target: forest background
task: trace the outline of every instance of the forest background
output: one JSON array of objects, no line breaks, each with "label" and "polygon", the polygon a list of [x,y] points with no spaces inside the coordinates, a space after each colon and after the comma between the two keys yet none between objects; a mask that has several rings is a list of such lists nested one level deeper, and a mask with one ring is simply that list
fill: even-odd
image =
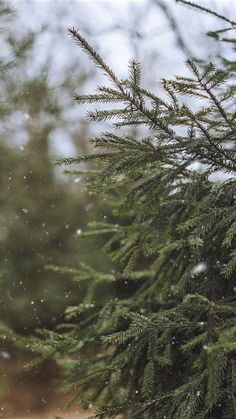
[{"label": "forest background", "polygon": [[[1,41],[0,64],[1,73],[0,130],[0,183],[0,246],[1,250],[0,273],[0,314],[3,327],[9,326],[17,332],[26,336],[33,334],[38,327],[56,328],[61,319],[66,306],[76,304],[80,296],[66,273],[59,276],[56,272],[45,270],[45,265],[54,264],[76,267],[80,258],[102,271],[112,269],[105,255],[97,250],[101,247],[101,239],[86,239],[81,246],[79,239],[80,232],[94,219],[109,222],[112,218],[110,206],[105,197],[88,196],[84,192],[82,178],[65,174],[64,169],[53,166],[53,160],[87,151],[86,138],[96,132],[96,126],[87,122],[83,108],[78,108],[73,100],[73,95],[77,90],[91,92],[100,81],[102,75],[91,68],[88,59],[80,53],[67,34],[67,27],[75,25],[86,36],[121,77],[126,73],[127,63],[131,57],[141,62],[144,77],[143,85],[152,90],[162,77],[168,77],[185,72],[185,58],[192,57],[199,61],[211,61],[212,57],[220,56],[222,45],[205,36],[206,32],[219,27],[213,18],[176,5],[174,1],[161,0],[139,1],[49,1],[18,1],[0,1],[0,31]],[[23,364],[32,357],[27,349],[20,350],[10,344],[2,344],[0,350],[1,375],[0,379],[1,417],[11,417],[15,414],[28,415],[39,412],[45,417],[45,411],[52,408],[61,409],[64,401],[59,404],[55,388],[55,382],[59,373],[50,362],[47,369],[34,374],[23,369]],[[236,12],[236,6],[233,1],[222,2],[209,0],[203,3],[226,16]],[[99,289],[100,299],[115,298],[116,290],[105,286],[103,290]],[[232,54],[231,49],[224,45],[224,56]],[[82,296],[87,290],[82,287],[80,291]]]}]

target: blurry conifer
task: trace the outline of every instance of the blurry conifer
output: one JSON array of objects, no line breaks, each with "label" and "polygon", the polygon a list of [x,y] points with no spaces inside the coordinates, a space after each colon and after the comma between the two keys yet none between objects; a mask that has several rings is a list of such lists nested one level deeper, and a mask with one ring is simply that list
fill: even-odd
[{"label": "blurry conifer", "polygon": [[[57,322],[67,301],[75,302],[77,297],[72,292],[73,286],[65,274],[60,279],[55,275],[44,270],[45,264],[62,262],[69,265],[77,264],[76,230],[82,226],[87,215],[85,197],[81,191],[79,200],[77,197],[79,185],[71,184],[56,170],[52,163],[51,136],[59,129],[63,129],[60,141],[64,141],[64,133],[67,128],[73,139],[82,137],[86,129],[79,126],[77,115],[75,123],[65,115],[65,105],[71,102],[71,94],[75,81],[69,67],[62,75],[57,84],[51,80],[52,70],[51,62],[47,62],[39,68],[32,69],[32,55],[40,33],[12,30],[17,13],[7,7],[5,2],[1,2],[0,9],[2,52],[0,57],[1,77],[0,87],[1,91],[0,109],[1,113],[0,178],[1,185],[0,196],[0,217],[1,221],[0,232],[0,250],[1,254],[0,271],[0,315],[2,320],[18,331],[28,333],[38,326],[51,326]],[[82,84],[85,79],[84,72],[78,80]],[[77,139],[74,146],[80,147]]]}]

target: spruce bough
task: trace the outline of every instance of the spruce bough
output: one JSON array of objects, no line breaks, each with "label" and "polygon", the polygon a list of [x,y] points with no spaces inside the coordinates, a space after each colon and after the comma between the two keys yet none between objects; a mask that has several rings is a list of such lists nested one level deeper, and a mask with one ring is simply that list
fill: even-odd
[{"label": "spruce bough", "polygon": [[[235,245],[236,223],[236,181],[235,132],[236,128],[235,79],[227,68],[218,69],[211,63],[200,68],[190,59],[187,63],[192,75],[163,81],[161,97],[141,87],[140,65],[135,61],[130,62],[128,79],[120,80],[98,54],[73,27],[69,33],[109,78],[109,86],[100,86],[94,95],[75,95],[77,103],[113,104],[88,113],[90,120],[99,122],[110,120],[114,128],[90,141],[97,151],[88,156],[64,159],[59,164],[91,163],[94,169],[89,176],[89,187],[92,191],[109,194],[115,203],[115,223],[92,223],[84,235],[102,234],[108,238],[104,248],[118,269],[105,274],[83,264],[71,272],[75,281],[89,283],[86,298],[76,307],[68,307],[66,314],[67,325],[64,333],[43,333],[45,354],[53,353],[67,365],[67,388],[78,388],[74,403],[85,399],[97,404],[95,419],[113,418],[120,414],[126,419],[182,418],[227,419],[236,417],[236,340],[235,302],[236,288],[236,252]],[[101,307],[94,297],[97,287],[104,287],[108,283],[127,287],[127,293],[109,301]],[[141,139],[132,135],[132,127],[144,127],[147,133]],[[80,353],[82,359],[65,362],[64,355]],[[50,266],[56,271],[64,268]],[[216,173],[221,174],[216,181]]]}]

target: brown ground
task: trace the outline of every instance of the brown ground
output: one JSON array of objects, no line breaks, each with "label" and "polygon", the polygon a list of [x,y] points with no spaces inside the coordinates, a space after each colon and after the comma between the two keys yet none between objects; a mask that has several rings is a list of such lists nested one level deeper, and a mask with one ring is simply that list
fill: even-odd
[{"label": "brown ground", "polygon": [[65,411],[65,406],[72,397],[72,394],[64,394],[58,390],[58,380],[59,372],[55,362],[48,361],[39,371],[33,372],[26,371],[24,368],[25,360],[25,354],[18,354],[8,359],[0,359],[0,418],[15,419],[85,419],[92,415],[92,410],[84,414],[77,406]]},{"label": "brown ground", "polygon": [[88,418],[88,414],[81,413],[77,412],[71,413],[64,413],[52,411],[50,414],[50,412],[41,414],[35,414],[28,416],[20,416],[6,417],[6,416],[3,418],[16,419],[53,419],[57,418],[64,419],[84,419]]}]

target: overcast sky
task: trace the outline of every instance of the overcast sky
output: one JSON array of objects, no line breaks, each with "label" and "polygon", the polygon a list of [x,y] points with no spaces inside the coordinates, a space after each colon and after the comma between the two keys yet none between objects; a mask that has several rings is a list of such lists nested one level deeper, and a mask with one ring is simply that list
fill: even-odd
[{"label": "overcast sky", "polygon": [[[41,67],[49,56],[52,61],[52,69],[51,82],[56,85],[65,67],[75,66],[75,76],[83,71],[91,71],[94,67],[87,57],[67,34],[67,27],[75,26],[100,53],[119,76],[124,77],[127,73],[127,65],[130,58],[137,58],[142,64],[144,86],[156,92],[159,88],[159,80],[163,77],[167,78],[186,72],[185,58],[190,55],[202,60],[215,60],[220,44],[206,36],[206,32],[228,26],[224,22],[184,6],[174,0],[30,0],[13,0],[9,2],[17,10],[16,25],[16,30],[22,32],[30,30],[37,31],[43,27],[47,27],[38,38],[30,66],[31,72],[40,71]],[[236,0],[204,0],[202,4],[230,17],[236,16]],[[95,86],[101,79],[101,74],[97,70],[96,77],[89,79],[84,88],[88,92],[94,91]],[[60,144],[60,154],[70,154],[73,150],[69,145],[68,139],[64,142],[54,142]],[[225,44],[225,54],[232,51],[229,45]],[[184,49],[179,46],[180,40],[184,45]]]},{"label": "overcast sky", "polygon": [[[53,55],[57,65],[63,65],[72,56],[81,56],[81,52],[72,43],[66,32],[68,27],[74,26],[87,36],[94,46],[99,49],[109,62],[120,74],[124,75],[127,67],[127,61],[134,56],[144,63],[151,57],[156,58],[151,65],[155,70],[157,77],[170,75],[180,70],[183,65],[184,57],[180,50],[176,48],[175,36],[170,29],[170,22],[161,9],[157,5],[159,0],[118,0],[15,0],[11,2],[18,11],[20,27],[34,30],[38,29],[43,25],[48,25],[48,29],[41,38],[38,45],[37,60],[44,59],[45,54]],[[177,21],[179,31],[186,44],[187,48],[199,58],[205,59],[204,55],[211,55],[214,51],[214,41],[206,40],[205,33],[214,28],[224,26],[222,22],[177,3],[173,0],[161,0],[162,4],[169,8],[171,13],[169,19],[173,18]],[[231,0],[206,0],[201,3],[231,17],[234,13],[236,18],[236,2]],[[205,46],[211,44],[212,52]]]}]

